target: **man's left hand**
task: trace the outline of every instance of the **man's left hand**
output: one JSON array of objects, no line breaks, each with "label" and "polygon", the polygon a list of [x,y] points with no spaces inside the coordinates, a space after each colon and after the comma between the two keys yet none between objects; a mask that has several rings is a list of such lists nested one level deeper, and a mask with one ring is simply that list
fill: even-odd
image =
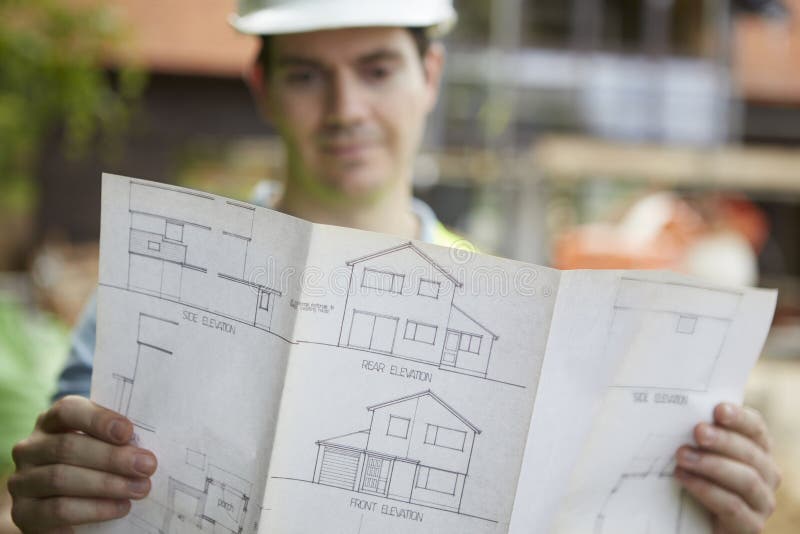
[{"label": "man's left hand", "polygon": [[713,514],[714,534],[746,534],[762,532],[767,519],[775,509],[775,492],[780,483],[781,477],[779,469],[771,456],[771,440],[763,417],[756,410],[727,403],[721,403],[714,408],[714,424],[700,423],[693,429],[697,446],[684,445],[678,450],[675,476],[685,489]]}]

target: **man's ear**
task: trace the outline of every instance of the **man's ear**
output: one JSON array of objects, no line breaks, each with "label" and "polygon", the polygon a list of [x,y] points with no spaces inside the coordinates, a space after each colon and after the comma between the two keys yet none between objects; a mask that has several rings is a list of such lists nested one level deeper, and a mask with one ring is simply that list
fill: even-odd
[{"label": "man's ear", "polygon": [[262,118],[268,122],[272,122],[272,116],[268,101],[268,95],[269,87],[265,72],[264,67],[260,61],[256,60],[249,65],[244,74],[245,81],[249,88],[255,104]]},{"label": "man's ear", "polygon": [[436,105],[439,94],[445,59],[445,49],[441,42],[432,42],[429,46],[423,58],[423,66],[426,79],[425,80],[428,96],[427,111],[431,112]]}]

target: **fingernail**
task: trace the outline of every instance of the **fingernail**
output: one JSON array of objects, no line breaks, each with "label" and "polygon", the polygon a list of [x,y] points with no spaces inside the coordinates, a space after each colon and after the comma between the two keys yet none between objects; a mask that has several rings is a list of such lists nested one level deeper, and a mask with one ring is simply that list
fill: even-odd
[{"label": "fingernail", "polygon": [[690,449],[685,449],[680,452],[679,459],[682,463],[690,464],[694,464],[699,462],[700,458],[699,454]]},{"label": "fingernail", "polygon": [[155,469],[156,464],[155,460],[151,455],[145,454],[137,454],[134,460],[134,470],[143,475],[148,476],[152,474]]},{"label": "fingernail", "polygon": [[129,481],[128,486],[130,492],[135,495],[143,495],[147,491],[149,487],[149,483],[148,479],[137,479]]},{"label": "fingernail", "polygon": [[109,433],[115,441],[124,441],[128,438],[126,425],[122,421],[118,420],[114,420],[110,425],[109,429]]},{"label": "fingernail", "polygon": [[130,501],[126,500],[118,500],[117,503],[117,509],[119,514],[122,515],[126,515],[130,509],[131,505]]},{"label": "fingernail", "polygon": [[735,415],[734,408],[729,404],[725,403],[721,405],[720,412],[720,416],[721,420],[725,423],[729,423],[733,421]]},{"label": "fingernail", "polygon": [[703,425],[699,430],[698,435],[699,440],[702,445],[709,445],[713,443],[717,438],[719,434],[717,430],[710,426]]}]

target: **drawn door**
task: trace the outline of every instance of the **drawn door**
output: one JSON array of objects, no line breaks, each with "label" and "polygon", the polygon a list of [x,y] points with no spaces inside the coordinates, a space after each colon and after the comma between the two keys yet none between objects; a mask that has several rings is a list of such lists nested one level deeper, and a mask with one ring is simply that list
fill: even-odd
[{"label": "drawn door", "polygon": [[352,324],[349,339],[349,346],[365,348],[378,352],[392,353],[398,322],[398,318],[394,317],[384,316],[358,311],[354,311]]},{"label": "drawn door", "polygon": [[356,480],[358,471],[360,452],[341,450],[337,450],[325,448],[323,455],[322,463],[319,480],[320,484],[338,487],[350,490],[356,489]]},{"label": "drawn door", "polygon": [[377,351],[391,353],[393,350],[394,341],[397,329],[398,319],[394,318],[380,316],[376,316],[372,340],[370,348]]},{"label": "drawn door", "polygon": [[442,359],[442,365],[456,366],[457,355],[460,341],[460,332],[448,331],[447,332]]},{"label": "drawn door", "polygon": [[387,495],[388,481],[391,465],[391,461],[386,459],[374,457],[368,457],[364,475],[364,479],[362,487],[363,491],[383,495]]}]

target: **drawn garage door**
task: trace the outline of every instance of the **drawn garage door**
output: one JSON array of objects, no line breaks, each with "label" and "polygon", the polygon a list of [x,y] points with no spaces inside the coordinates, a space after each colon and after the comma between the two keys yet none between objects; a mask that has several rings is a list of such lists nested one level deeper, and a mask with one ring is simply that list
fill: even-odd
[{"label": "drawn garage door", "polygon": [[359,462],[360,452],[351,451],[326,447],[323,454],[322,462],[319,481],[322,484],[353,490],[355,487],[355,483]]}]

